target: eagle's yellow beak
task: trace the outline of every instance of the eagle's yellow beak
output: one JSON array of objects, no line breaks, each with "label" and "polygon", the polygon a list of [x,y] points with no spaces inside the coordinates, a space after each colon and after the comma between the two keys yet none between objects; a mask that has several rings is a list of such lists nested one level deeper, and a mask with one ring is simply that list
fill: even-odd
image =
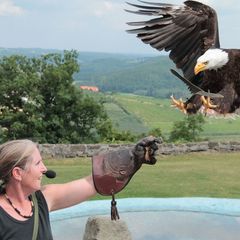
[{"label": "eagle's yellow beak", "polygon": [[202,63],[200,63],[196,64],[196,66],[194,68],[194,72],[196,76],[199,72],[200,72],[205,70],[206,68],[206,64]]}]

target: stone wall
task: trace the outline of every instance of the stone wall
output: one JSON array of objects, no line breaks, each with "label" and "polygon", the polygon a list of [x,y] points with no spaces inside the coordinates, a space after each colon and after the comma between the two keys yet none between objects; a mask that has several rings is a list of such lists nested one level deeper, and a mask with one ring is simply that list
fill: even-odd
[{"label": "stone wall", "polygon": [[[63,158],[86,157],[90,157],[96,154],[101,151],[107,151],[118,148],[123,147],[131,147],[135,145],[107,144],[44,144],[40,145],[41,154],[46,158]],[[157,153],[159,155],[165,155],[187,153],[194,152],[217,151],[225,152],[240,151],[240,142],[231,141],[229,142],[200,142],[196,143],[176,144],[163,144],[159,145],[159,149]]]}]

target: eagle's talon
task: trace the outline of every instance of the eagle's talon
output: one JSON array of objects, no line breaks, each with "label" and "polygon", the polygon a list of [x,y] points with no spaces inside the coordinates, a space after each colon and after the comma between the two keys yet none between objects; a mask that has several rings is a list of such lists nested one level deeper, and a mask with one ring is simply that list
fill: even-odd
[{"label": "eagle's talon", "polygon": [[171,96],[172,102],[171,106],[175,107],[177,108],[185,114],[187,114],[187,112],[185,104],[181,98],[178,100],[176,100],[173,96],[173,95]]},{"label": "eagle's talon", "polygon": [[201,98],[201,100],[206,113],[207,113],[210,108],[211,110],[216,108],[219,106],[217,105],[212,104],[210,97],[206,97],[206,98],[203,96],[201,96],[200,100]]}]

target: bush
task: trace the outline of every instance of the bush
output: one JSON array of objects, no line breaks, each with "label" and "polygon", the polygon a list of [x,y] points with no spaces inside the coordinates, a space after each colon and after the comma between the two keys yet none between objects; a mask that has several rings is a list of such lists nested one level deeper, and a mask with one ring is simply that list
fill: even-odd
[{"label": "bush", "polygon": [[170,134],[169,141],[173,142],[180,141],[189,141],[187,142],[194,141],[199,141],[200,139],[200,134],[203,130],[203,126],[205,122],[204,116],[201,114],[196,114],[192,115],[189,115],[184,118],[184,120],[175,122],[173,128],[173,129]]}]

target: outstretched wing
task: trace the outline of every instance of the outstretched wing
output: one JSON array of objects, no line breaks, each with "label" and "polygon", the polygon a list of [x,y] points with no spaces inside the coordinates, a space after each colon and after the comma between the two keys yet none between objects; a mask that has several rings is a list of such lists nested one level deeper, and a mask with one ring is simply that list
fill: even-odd
[{"label": "outstretched wing", "polygon": [[137,11],[127,10],[127,12],[151,16],[155,18],[146,21],[136,22],[130,22],[126,24],[139,28],[128,30],[126,32],[137,34],[137,37],[141,39],[144,43],[149,44],[154,48],[160,51],[163,50],[170,51],[169,57],[171,58],[176,65],[176,67],[182,69],[184,76],[188,79],[194,79],[194,74],[193,70],[196,63],[197,58],[201,55],[208,49],[212,47],[220,47],[219,41],[217,17],[215,10],[208,6],[196,1],[185,1],[183,5],[177,5],[169,4],[140,1],[143,5],[128,3],[128,4],[139,9]]}]

